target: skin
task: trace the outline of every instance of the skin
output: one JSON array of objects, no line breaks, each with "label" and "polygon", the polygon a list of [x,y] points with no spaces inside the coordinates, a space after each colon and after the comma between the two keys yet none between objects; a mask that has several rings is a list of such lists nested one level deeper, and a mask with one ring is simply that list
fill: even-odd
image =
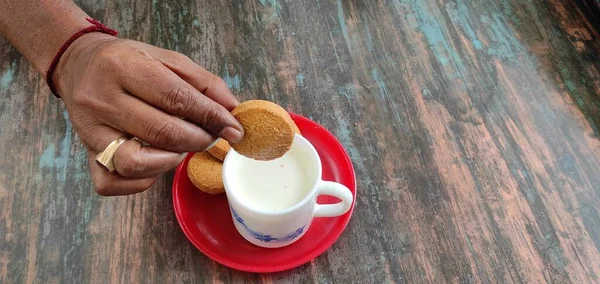
[{"label": "skin", "polygon": [[[150,188],[161,175],[177,166],[184,159],[185,153],[205,151],[219,136],[234,144],[243,138],[243,128],[230,112],[239,103],[221,78],[199,66],[182,54],[143,43],[95,32],[83,35],[70,46],[61,58],[52,78],[69,114],[73,127],[87,148],[90,171],[95,189],[98,194],[108,196],[135,194]],[[70,0],[0,0],[0,34],[14,46],[42,76],[46,77],[46,70],[63,43],[74,33],[91,25],[85,19],[87,15]],[[136,137],[146,143],[130,139],[119,147],[114,158],[116,172],[110,173],[96,163],[95,156],[119,137]]]}]

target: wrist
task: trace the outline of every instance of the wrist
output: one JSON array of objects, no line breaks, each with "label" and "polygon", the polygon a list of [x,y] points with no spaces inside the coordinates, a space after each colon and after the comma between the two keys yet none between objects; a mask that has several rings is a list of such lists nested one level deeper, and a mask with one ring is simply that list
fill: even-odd
[{"label": "wrist", "polygon": [[58,61],[55,68],[54,72],[52,72],[52,78],[48,78],[53,84],[57,92],[63,97],[71,93],[68,91],[73,88],[73,84],[76,78],[80,73],[77,69],[87,66],[89,62],[85,62],[91,59],[95,50],[106,43],[117,40],[119,38],[100,32],[91,32],[82,35],[75,40],[64,52]]},{"label": "wrist", "polygon": [[43,43],[38,49],[37,56],[34,58],[32,63],[38,72],[44,76],[46,75],[47,70],[53,59],[64,43],[66,41],[75,33],[79,30],[83,29],[90,25],[84,18],[79,19],[73,19],[65,22],[57,23],[57,25],[51,25],[48,27],[43,29],[43,33],[49,33]]},{"label": "wrist", "polygon": [[49,65],[64,42],[76,32],[90,25],[86,19],[88,15],[71,0],[0,0],[0,30],[0,34],[8,40],[44,78]]}]

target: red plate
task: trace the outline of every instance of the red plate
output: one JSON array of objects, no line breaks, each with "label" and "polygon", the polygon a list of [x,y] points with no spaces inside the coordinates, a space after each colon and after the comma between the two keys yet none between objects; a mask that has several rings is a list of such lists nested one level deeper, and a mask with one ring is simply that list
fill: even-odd
[{"label": "red plate", "polygon": [[[300,240],[286,247],[274,249],[261,248],[246,241],[235,229],[230,213],[225,194],[213,196],[198,191],[189,180],[186,169],[191,154],[177,167],[173,183],[173,199],[175,214],[184,233],[191,242],[203,253],[217,262],[234,269],[250,272],[278,272],[296,267],[310,261],[328,249],[339,237],[347,225],[353,210],[356,198],[356,184],[354,170],[350,159],[342,146],[331,133],[318,124],[302,116],[290,114],[304,136],[313,144],[321,158],[323,166],[323,180],[334,181],[344,184],[351,190],[354,196],[354,200],[350,210],[346,214],[331,218],[316,218],[307,232]],[[318,198],[318,203],[336,203],[339,199],[328,196],[322,196]]]}]

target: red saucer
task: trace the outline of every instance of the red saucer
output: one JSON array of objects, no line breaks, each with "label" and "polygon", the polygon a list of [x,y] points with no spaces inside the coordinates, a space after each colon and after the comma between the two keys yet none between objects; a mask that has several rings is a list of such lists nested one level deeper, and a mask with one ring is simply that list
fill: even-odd
[{"label": "red saucer", "polygon": [[[246,241],[236,230],[233,224],[225,194],[214,196],[203,193],[194,188],[188,177],[186,169],[191,154],[177,167],[173,183],[173,200],[176,217],[185,235],[198,249],[210,258],[219,263],[234,269],[250,272],[277,272],[293,268],[309,262],[329,248],[339,237],[348,223],[353,210],[356,198],[356,187],[355,174],[351,161],[342,146],[331,133],[318,124],[302,116],[290,114],[301,131],[303,136],[313,144],[321,158],[323,166],[323,180],[340,182],[345,185],[353,192],[354,201],[350,210],[346,214],[331,218],[315,218],[307,233],[298,241],[286,247],[274,249],[261,248]],[[322,196],[317,200],[321,203],[333,203],[338,202],[337,198],[326,196]]]}]

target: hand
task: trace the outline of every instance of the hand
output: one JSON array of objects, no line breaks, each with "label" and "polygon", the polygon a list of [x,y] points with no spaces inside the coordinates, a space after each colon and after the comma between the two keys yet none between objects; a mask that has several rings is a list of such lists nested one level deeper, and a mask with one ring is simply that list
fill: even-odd
[{"label": "hand", "polygon": [[[101,195],[123,195],[141,192],[149,188],[161,174],[177,166],[183,159],[186,152],[204,151],[219,136],[231,142],[238,142],[243,136],[242,125],[229,113],[238,103],[221,78],[196,65],[193,61],[181,54],[135,41],[120,39],[99,33],[90,33],[79,38],[62,57],[53,76],[58,91],[64,101],[74,128],[88,149],[88,156],[91,173],[96,192]],[[124,136],[135,136],[151,145],[145,145],[135,140],[129,140],[121,145],[115,154],[114,161],[116,171],[111,173],[100,167],[95,160],[96,155],[107,147],[111,141]]]}]

